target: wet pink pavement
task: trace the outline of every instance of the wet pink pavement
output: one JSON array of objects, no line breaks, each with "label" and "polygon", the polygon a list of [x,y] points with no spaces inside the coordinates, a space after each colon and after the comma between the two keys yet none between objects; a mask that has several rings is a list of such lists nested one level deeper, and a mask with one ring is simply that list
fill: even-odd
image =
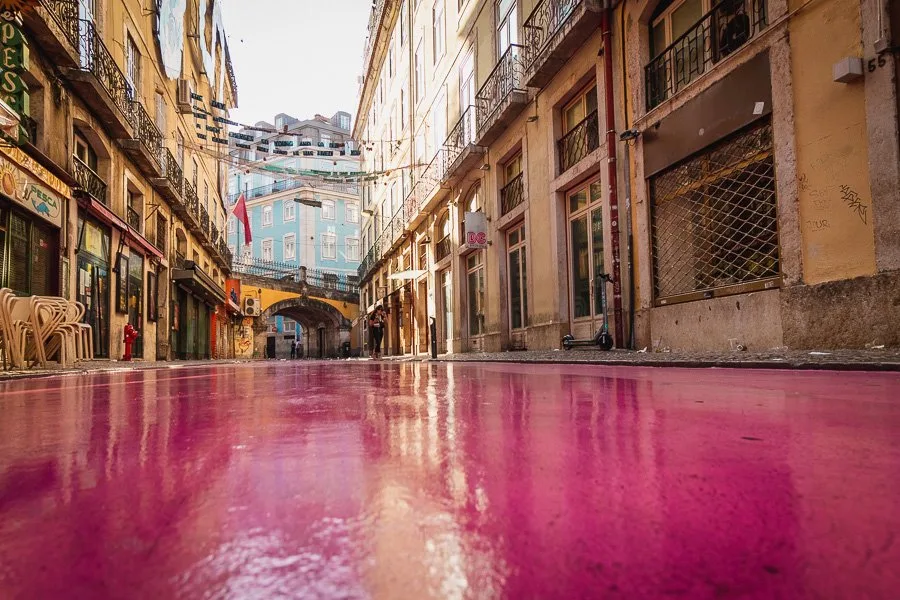
[{"label": "wet pink pavement", "polygon": [[269,598],[290,597],[387,598],[898,598],[900,591],[900,378],[897,374],[660,369],[574,365],[310,363],[257,364],[108,373],[0,384],[0,598]]}]

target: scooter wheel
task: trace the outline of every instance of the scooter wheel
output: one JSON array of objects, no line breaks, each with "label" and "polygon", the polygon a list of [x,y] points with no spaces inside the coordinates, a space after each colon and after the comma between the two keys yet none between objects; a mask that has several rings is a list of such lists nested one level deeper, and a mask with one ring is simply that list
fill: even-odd
[{"label": "scooter wheel", "polygon": [[572,349],[575,338],[570,335],[565,335],[562,340],[562,345],[564,349],[568,351]]},{"label": "scooter wheel", "polygon": [[605,351],[612,349],[613,345],[613,339],[611,335],[607,333],[601,333],[598,339],[598,344],[601,349]]}]

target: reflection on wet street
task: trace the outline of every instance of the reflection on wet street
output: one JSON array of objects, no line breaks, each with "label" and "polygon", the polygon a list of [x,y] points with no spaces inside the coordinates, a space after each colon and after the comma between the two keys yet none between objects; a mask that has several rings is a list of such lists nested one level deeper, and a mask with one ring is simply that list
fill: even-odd
[{"label": "reflection on wet street", "polygon": [[113,373],[0,383],[0,598],[262,598],[295,597],[447,598],[897,598],[900,580],[900,378],[895,374],[618,368],[564,365],[276,363]]}]

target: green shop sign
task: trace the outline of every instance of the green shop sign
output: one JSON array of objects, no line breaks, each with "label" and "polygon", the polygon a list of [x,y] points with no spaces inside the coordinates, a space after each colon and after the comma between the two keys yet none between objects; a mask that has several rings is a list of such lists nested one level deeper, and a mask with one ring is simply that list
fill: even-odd
[{"label": "green shop sign", "polygon": [[[22,117],[29,115],[30,111],[28,87],[20,75],[29,68],[29,49],[27,43],[20,27],[16,22],[3,19],[0,23],[0,97],[5,103]],[[20,143],[28,138],[24,127],[20,124],[18,130],[18,139],[10,140],[15,143]]]}]

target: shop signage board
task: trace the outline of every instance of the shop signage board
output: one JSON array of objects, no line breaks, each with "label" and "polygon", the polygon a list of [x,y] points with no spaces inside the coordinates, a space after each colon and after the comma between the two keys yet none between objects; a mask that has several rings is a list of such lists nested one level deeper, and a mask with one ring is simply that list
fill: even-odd
[{"label": "shop signage board", "polygon": [[[22,168],[9,158],[10,153],[17,153],[25,157],[24,153],[14,148],[3,148],[0,154],[0,191],[2,195],[18,203],[26,209],[52,224],[58,228],[62,227],[65,199],[69,192],[69,188],[50,173],[45,173],[61,185],[52,187],[53,181],[43,181],[31,173]],[[62,195],[53,187],[60,187],[68,192]],[[46,171],[43,167],[39,167],[38,171]],[[33,158],[28,160],[33,163]]]},{"label": "shop signage board", "polygon": [[[28,87],[21,77],[21,73],[27,71],[29,63],[29,48],[17,19],[9,20],[2,18],[0,22],[0,99],[19,116],[28,116],[30,111]],[[16,145],[27,141],[28,136],[21,124],[16,125],[13,120],[14,130],[11,135],[5,131],[3,136]],[[0,0],[0,12],[3,11],[4,0]],[[2,12],[5,18],[12,13]]]},{"label": "shop signage board", "polygon": [[485,212],[478,212],[466,212],[464,217],[465,229],[465,247],[468,249],[483,249],[487,247],[487,224]]}]

